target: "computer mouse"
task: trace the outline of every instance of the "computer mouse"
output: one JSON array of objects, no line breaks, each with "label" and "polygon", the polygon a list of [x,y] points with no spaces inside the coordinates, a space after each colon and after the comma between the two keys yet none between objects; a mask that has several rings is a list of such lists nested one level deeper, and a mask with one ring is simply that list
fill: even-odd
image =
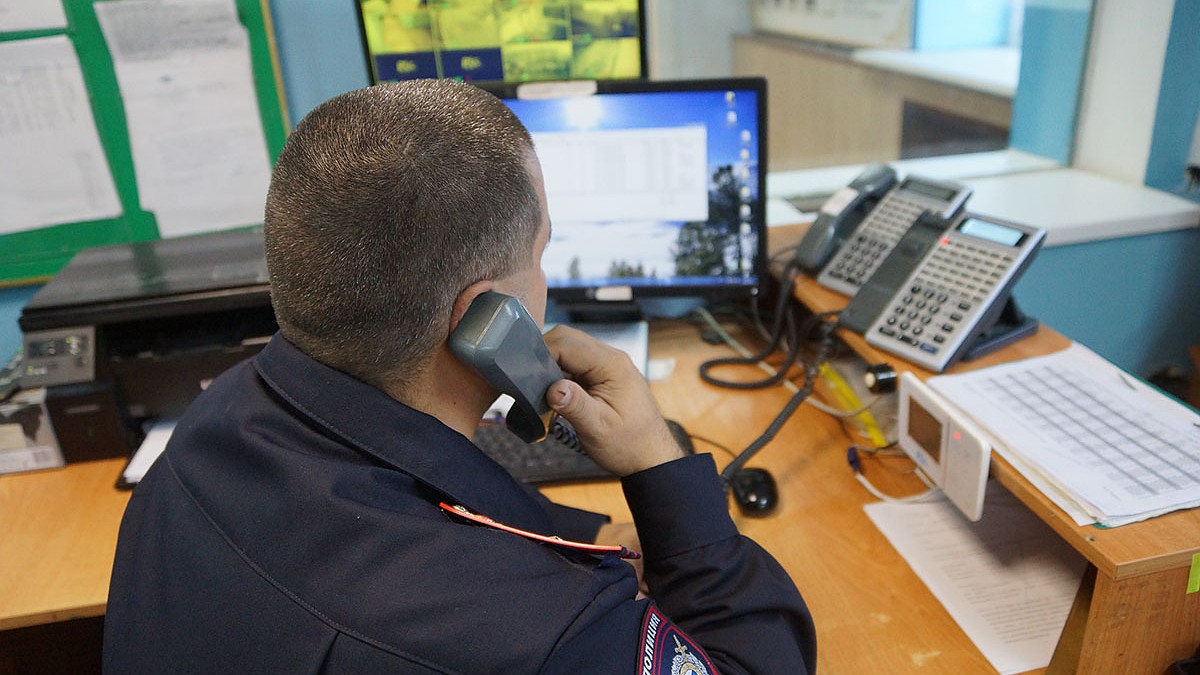
[{"label": "computer mouse", "polygon": [[768,515],[775,509],[778,503],[778,495],[776,483],[771,474],[764,469],[758,468],[742,468],[733,474],[730,484],[735,500],[743,514],[755,517],[760,517]]}]

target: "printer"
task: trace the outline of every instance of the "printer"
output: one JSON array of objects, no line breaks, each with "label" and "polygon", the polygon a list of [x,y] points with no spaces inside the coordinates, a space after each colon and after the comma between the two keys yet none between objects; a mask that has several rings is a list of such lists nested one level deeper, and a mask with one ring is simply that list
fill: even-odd
[{"label": "printer", "polygon": [[277,329],[270,298],[261,227],[194,236],[100,247],[81,251],[25,305],[18,321],[24,341],[21,388],[45,388],[45,407],[65,462],[129,455],[140,442],[145,422],[178,417],[193,399],[222,371],[261,350]]}]

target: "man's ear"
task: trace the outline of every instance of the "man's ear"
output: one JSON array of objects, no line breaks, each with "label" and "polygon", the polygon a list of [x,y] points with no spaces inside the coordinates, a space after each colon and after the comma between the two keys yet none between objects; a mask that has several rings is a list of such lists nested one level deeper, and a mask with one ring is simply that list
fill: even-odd
[{"label": "man's ear", "polygon": [[472,284],[462,291],[455,300],[452,311],[449,324],[449,330],[451,334],[455,330],[473,301],[482,294],[488,291],[495,290],[496,284],[494,280],[481,280]]}]

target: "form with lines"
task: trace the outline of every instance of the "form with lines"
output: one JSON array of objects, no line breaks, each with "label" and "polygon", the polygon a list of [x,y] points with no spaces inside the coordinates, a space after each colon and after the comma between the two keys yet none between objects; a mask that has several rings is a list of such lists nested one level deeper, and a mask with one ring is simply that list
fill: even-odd
[{"label": "form with lines", "polygon": [[1032,481],[1050,489],[1046,492],[1081,524],[1096,522],[1106,525],[1117,525],[1200,504],[1200,415],[1135,378],[1077,343],[1055,354],[961,374],[931,378],[928,384],[981,424],[996,440],[996,448]]}]

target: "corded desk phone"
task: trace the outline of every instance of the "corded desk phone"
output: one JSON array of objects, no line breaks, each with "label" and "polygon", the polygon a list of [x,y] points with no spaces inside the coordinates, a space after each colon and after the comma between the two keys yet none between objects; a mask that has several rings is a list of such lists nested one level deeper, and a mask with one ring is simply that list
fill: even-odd
[{"label": "corded desk phone", "polygon": [[815,274],[821,271],[850,235],[886,194],[895,186],[897,179],[895,170],[884,164],[873,164],[867,168],[848,185],[834,193],[822,206],[816,219],[806,232],[796,249],[796,265],[807,274]]},{"label": "corded desk phone", "polygon": [[[852,297],[870,277],[921,214],[929,210],[942,218],[950,218],[960,213],[973,190],[956,182],[909,176],[886,192],[876,205],[845,239],[843,244],[819,272],[817,280],[821,285]],[[856,182],[874,170],[869,169]]]},{"label": "corded desk phone", "polygon": [[867,342],[938,373],[962,358],[974,358],[1036,331],[1037,321],[1020,313],[1011,297],[1011,290],[1040,247],[1046,234],[1044,229],[967,214],[947,219],[930,212],[921,214],[838,317],[841,324],[865,335]]},{"label": "corded desk phone", "polygon": [[551,412],[544,396],[549,386],[566,377],[549,352],[536,322],[517,298],[494,292],[485,292],[474,300],[451,335],[449,345],[452,353],[460,360],[475,370],[497,390],[512,397],[515,401],[506,416],[507,427],[522,440],[532,443],[547,436],[546,416]]}]

